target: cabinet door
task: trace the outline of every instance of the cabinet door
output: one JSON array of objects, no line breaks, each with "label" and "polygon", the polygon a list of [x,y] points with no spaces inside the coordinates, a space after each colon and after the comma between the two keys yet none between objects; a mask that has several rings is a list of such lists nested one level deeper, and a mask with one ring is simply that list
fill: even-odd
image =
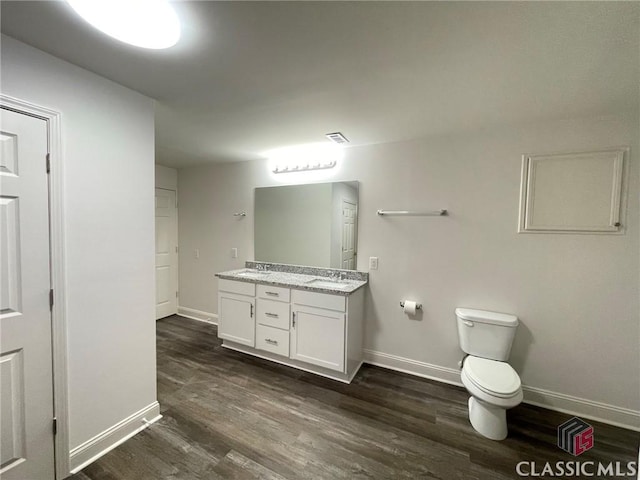
[{"label": "cabinet door", "polygon": [[252,347],[255,345],[255,339],[254,298],[245,296],[226,293],[219,293],[219,300],[218,337],[224,339]]},{"label": "cabinet door", "polygon": [[311,307],[294,305],[292,314],[290,358],[320,366],[329,369],[344,372],[345,360],[345,314],[338,312]]}]

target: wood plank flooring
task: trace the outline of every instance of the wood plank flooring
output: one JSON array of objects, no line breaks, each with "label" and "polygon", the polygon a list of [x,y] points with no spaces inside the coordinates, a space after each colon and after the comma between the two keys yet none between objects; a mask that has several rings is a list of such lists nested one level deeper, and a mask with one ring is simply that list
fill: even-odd
[{"label": "wood plank flooring", "polygon": [[572,416],[522,404],[508,412],[510,435],[505,441],[496,442],[483,438],[472,429],[467,418],[467,393],[463,389],[371,366],[364,365],[350,386],[222,348],[214,326],[175,316],[157,322],[158,394],[163,419],[126,442],[70,478],[74,480],[243,479],[431,479],[498,480],[519,478],[514,467],[521,461],[536,462],[541,468],[545,462],[570,461],[637,462],[640,433],[593,422],[596,446],[576,459],[556,447],[556,427]]}]

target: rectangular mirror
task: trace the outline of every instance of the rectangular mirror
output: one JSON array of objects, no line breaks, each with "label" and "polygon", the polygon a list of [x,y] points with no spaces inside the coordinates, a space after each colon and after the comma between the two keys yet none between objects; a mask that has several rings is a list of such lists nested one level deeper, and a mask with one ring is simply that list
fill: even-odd
[{"label": "rectangular mirror", "polygon": [[357,246],[358,181],[255,188],[255,215],[254,244],[255,260],[259,261],[329,268],[356,269]]}]

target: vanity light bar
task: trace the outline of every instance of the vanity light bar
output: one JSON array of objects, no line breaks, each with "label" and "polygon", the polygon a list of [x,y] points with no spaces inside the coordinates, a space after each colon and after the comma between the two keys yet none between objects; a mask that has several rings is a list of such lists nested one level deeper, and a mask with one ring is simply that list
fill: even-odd
[{"label": "vanity light bar", "polygon": [[323,163],[310,164],[290,166],[277,166],[273,169],[273,173],[277,174],[280,173],[288,173],[308,171],[327,169],[334,168],[338,162],[332,160],[331,162]]}]

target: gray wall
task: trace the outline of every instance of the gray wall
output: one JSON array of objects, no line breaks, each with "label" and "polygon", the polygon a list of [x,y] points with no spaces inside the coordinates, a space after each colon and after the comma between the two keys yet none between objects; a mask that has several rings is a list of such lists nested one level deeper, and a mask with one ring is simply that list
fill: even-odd
[{"label": "gray wall", "polygon": [[[366,270],[369,256],[379,256],[379,270],[370,272],[370,284],[366,304],[366,349],[378,358],[403,359],[418,366],[426,365],[450,379],[460,356],[453,311],[459,306],[518,314],[521,323],[510,360],[526,385],[562,398],[583,399],[585,408],[598,402],[611,406],[613,414],[624,412],[636,415],[640,408],[639,349],[638,133],[639,123],[636,104],[631,113],[589,118],[575,118],[467,132],[400,143],[349,148],[340,169],[331,181],[359,180],[359,270]],[[181,305],[213,314],[217,313],[215,272],[241,267],[252,256],[253,217],[252,188],[277,184],[264,161],[187,168],[179,171],[181,256],[180,261]],[[631,151],[624,235],[517,234],[522,154],[587,150],[617,145],[631,145]],[[449,217],[378,217],[378,209],[450,209]],[[407,319],[397,304],[402,299],[416,299],[424,304],[424,314],[417,320]],[[231,214],[244,209],[249,215],[240,221]],[[230,248],[239,247],[239,259],[230,259]],[[200,260],[193,259],[193,248],[200,248]]]},{"label": "gray wall", "polygon": [[68,392],[70,449],[77,447],[156,401],[154,238],[154,108],[153,100],[7,37],[2,36],[2,93],[61,112],[62,121],[63,164],[53,168],[64,168],[64,217],[67,333],[68,337]]}]

